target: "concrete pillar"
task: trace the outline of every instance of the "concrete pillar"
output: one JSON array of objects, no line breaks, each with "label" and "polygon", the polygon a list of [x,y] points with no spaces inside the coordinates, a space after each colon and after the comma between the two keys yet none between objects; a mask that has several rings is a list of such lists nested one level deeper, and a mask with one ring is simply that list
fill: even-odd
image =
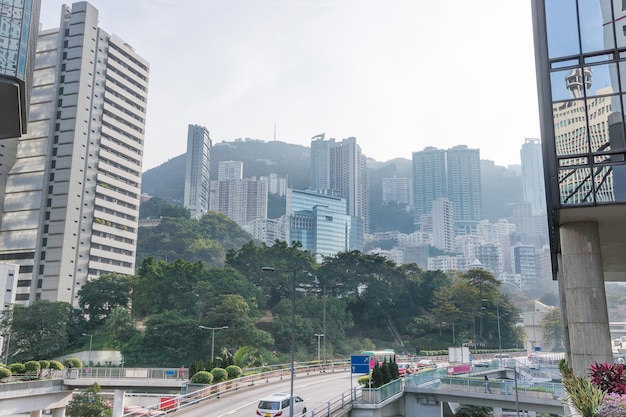
[{"label": "concrete pillar", "polygon": [[39,410],[35,411],[31,411],[29,415],[29,417],[42,417],[42,410]]},{"label": "concrete pillar", "polygon": [[114,396],[112,413],[112,417],[122,417],[124,413],[123,410],[124,410],[124,406],[125,390],[116,389],[115,391],[114,389]]},{"label": "concrete pillar", "polygon": [[569,331],[569,340],[571,361],[570,365],[576,375],[586,376],[591,365],[596,362],[602,363],[607,362],[612,363],[613,359],[606,299],[598,225],[594,222],[576,222],[560,225],[560,234],[563,274],[563,285],[567,306],[567,320]]},{"label": "concrete pillar", "polygon": [[66,411],[65,407],[61,408],[56,408],[52,410],[52,417],[65,417],[65,411]]}]

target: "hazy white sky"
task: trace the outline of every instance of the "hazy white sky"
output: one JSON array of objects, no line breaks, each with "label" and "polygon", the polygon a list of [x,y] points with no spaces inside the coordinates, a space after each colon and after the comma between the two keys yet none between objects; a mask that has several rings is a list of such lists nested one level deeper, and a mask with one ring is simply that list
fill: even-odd
[{"label": "hazy white sky", "polygon": [[[498,165],[519,164],[519,150],[525,138],[539,138],[530,0],[91,0],[99,11],[100,27],[130,43],[151,64],[144,164],[146,170],[186,151],[187,124],[199,124],[208,127],[214,144],[239,138],[273,140],[276,125],[276,140],[309,146],[311,137],[324,131],[328,139],[355,136],[365,155],[382,162],[396,157],[411,158],[411,154],[428,146],[444,148],[462,144],[481,149],[481,159],[495,160]],[[63,0],[43,0],[41,19],[44,29],[58,27]]]}]

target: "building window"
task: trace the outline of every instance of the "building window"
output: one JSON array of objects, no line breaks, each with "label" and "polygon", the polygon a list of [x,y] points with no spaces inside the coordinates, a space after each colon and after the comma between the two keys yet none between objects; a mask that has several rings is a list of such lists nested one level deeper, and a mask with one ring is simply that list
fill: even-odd
[{"label": "building window", "polygon": [[42,263],[39,267],[39,275],[43,275],[44,273],[44,266]]},{"label": "building window", "polygon": [[21,265],[19,268],[19,273],[32,273],[33,269],[33,266],[31,265]]},{"label": "building window", "polygon": [[29,294],[16,294],[15,300],[18,301],[28,301],[29,299]]},{"label": "building window", "polygon": [[29,287],[31,283],[31,280],[18,280],[17,283],[17,287]]}]

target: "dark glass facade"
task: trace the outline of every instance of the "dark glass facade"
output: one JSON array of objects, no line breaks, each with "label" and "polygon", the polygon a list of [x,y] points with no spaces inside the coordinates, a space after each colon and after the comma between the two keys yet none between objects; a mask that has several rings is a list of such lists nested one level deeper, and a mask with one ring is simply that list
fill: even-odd
[{"label": "dark glass facade", "polygon": [[622,0],[534,0],[534,9],[536,53],[540,91],[540,105],[542,113],[542,132],[544,147],[544,164],[547,169],[549,195],[554,197],[550,204],[554,208],[596,205],[626,201],[626,183],[624,117],[624,108],[626,88],[626,2]]},{"label": "dark glass facade", "polygon": [[32,76],[39,21],[40,0],[0,0],[0,106],[3,110],[0,114],[0,139],[15,137],[19,137],[22,133],[26,133]]}]

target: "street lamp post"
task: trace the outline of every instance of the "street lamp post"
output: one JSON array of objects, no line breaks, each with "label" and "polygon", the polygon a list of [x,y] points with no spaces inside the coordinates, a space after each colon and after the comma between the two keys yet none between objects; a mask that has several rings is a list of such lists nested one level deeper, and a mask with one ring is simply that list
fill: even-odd
[{"label": "street lamp post", "polygon": [[318,364],[320,361],[320,339],[325,336],[324,333],[318,334],[317,333],[313,335],[317,337],[318,353]]},{"label": "street lamp post", "polygon": [[200,325],[199,328],[212,331],[212,335],[211,354],[211,366],[213,366],[214,360],[214,349],[215,331],[217,330],[224,329],[228,329],[228,326],[216,327],[209,327]]},{"label": "street lamp post", "polygon": [[91,356],[92,346],[93,334],[82,333],[83,336],[89,336],[90,338],[89,348],[88,359],[88,367],[92,366],[91,365]]},{"label": "street lamp post", "polygon": [[499,302],[496,302],[497,314],[497,324],[498,336],[499,346],[500,362],[500,366],[502,366],[502,360],[503,360],[502,356],[502,352],[501,333],[500,319],[499,308]]},{"label": "street lamp post", "polygon": [[2,338],[7,337],[6,351],[5,358],[5,365],[9,366],[9,357],[10,339],[11,334],[10,331],[1,335],[4,337]]},{"label": "street lamp post", "polygon": [[453,346],[456,346],[455,333],[455,323],[451,323],[452,327]]},{"label": "street lamp post", "polygon": [[292,272],[291,305],[291,339],[290,356],[291,364],[290,387],[290,402],[289,417],[293,417],[293,409],[294,387],[295,365],[295,308],[296,286],[296,278],[297,270],[278,270],[273,267],[261,267],[262,271],[267,272]]},{"label": "street lamp post", "polygon": [[[326,335],[326,287],[324,284],[323,289],[323,334]],[[324,373],[326,371],[325,367],[326,363],[326,336],[324,336],[323,351],[323,365],[324,363],[323,369]],[[319,346],[318,348],[318,361],[319,359]],[[319,344],[319,340],[318,338],[318,342]]]}]

